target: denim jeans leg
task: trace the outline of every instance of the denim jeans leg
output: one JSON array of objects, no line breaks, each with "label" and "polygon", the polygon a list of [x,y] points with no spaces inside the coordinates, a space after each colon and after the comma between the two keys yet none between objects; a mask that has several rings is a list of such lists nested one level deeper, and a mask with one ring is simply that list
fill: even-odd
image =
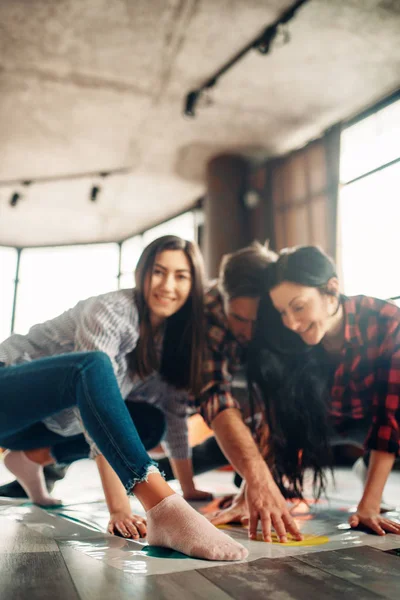
[{"label": "denim jeans leg", "polygon": [[[140,402],[140,403],[130,402],[126,403],[131,419],[146,450],[150,450],[159,444],[163,437],[165,429],[165,418],[162,412],[157,408],[148,404]],[[83,434],[69,437],[64,437],[54,434],[58,438],[55,443],[51,445],[51,453],[57,463],[70,464],[74,461],[89,457],[90,452],[90,448]]]},{"label": "denim jeans leg", "polygon": [[[65,437],[48,429],[41,421],[15,434],[0,438],[0,447],[12,450],[31,450],[40,448],[49,447],[50,452],[56,463],[69,465],[77,460],[88,459],[90,452],[90,448],[83,434]],[[154,406],[143,402],[130,402],[126,405],[145,449],[150,450],[160,443],[165,433],[165,417],[161,410]]]},{"label": "denim jeans leg", "polygon": [[126,490],[130,492],[135,483],[146,480],[148,472],[157,465],[147,454],[123,400],[108,356],[100,352],[86,352],[54,356],[0,369],[0,437],[14,434],[64,409],[77,405],[80,411],[84,425],[101,452],[119,476]]}]

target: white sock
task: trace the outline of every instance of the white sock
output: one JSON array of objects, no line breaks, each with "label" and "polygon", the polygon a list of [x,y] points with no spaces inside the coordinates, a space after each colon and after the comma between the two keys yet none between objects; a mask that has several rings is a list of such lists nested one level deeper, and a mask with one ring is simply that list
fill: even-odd
[{"label": "white sock", "polygon": [[150,545],[168,547],[193,557],[211,560],[226,561],[244,560],[249,552],[240,544],[224,533],[220,531],[203,516],[196,512],[181,496],[174,494],[166,498],[146,513],[148,531],[147,538]]},{"label": "white sock", "polygon": [[30,460],[23,451],[7,451],[4,455],[4,463],[7,469],[13,473],[29,497],[32,502],[44,506],[48,506],[61,504],[61,500],[53,499],[48,493],[43,472],[43,466]]}]

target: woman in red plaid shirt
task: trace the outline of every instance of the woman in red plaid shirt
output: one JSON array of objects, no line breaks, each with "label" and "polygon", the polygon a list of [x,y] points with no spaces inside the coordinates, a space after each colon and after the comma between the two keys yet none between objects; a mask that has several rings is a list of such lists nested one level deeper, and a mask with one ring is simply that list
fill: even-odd
[{"label": "woman in red plaid shirt", "polygon": [[400,534],[400,525],[379,514],[383,490],[396,458],[400,453],[400,308],[389,302],[365,296],[346,297],[340,294],[335,265],[328,256],[315,246],[290,248],[281,252],[278,261],[269,267],[267,293],[260,305],[258,334],[255,343],[257,360],[248,362],[258,365],[250,371],[250,378],[259,386],[264,402],[269,434],[270,456],[278,474],[301,494],[305,468],[313,468],[314,482],[320,490],[324,487],[324,467],[328,464],[331,445],[342,437],[357,439],[363,434],[369,462],[364,492],[355,514],[350,517],[351,526],[366,525],[380,535],[387,532]]}]

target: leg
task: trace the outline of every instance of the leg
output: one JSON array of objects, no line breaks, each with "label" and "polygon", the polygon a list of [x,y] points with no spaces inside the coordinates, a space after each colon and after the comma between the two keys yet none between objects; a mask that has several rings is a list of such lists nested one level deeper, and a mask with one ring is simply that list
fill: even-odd
[{"label": "leg", "polygon": [[[52,464],[54,465],[45,466],[43,470],[47,491],[50,495],[56,482],[63,479],[68,469],[68,465],[64,465]],[[28,496],[20,484],[17,479],[8,483],[0,486],[0,497],[27,499]]]},{"label": "leg", "polygon": [[[54,468],[49,466],[54,464],[54,459],[46,447],[64,443],[66,439],[47,429],[43,423],[37,423],[20,432],[0,439],[0,446],[9,449],[4,458],[5,466],[17,477],[15,481],[0,487],[0,495],[11,497],[29,497],[35,503],[48,506],[54,504],[59,504],[60,500],[53,500],[49,495],[56,479],[62,479],[63,475],[58,475]],[[50,483],[46,480],[43,466],[47,466],[48,475],[52,475]],[[46,448],[37,448],[42,445]]]},{"label": "leg", "polygon": [[145,402],[137,402],[127,401],[126,404],[128,410],[131,418],[136,428],[146,450],[150,450],[158,445],[162,440],[164,436],[166,428],[166,422],[165,417],[162,411],[156,407]]},{"label": "leg", "polygon": [[[25,430],[13,435],[0,439],[0,447],[12,450],[22,450],[27,451],[36,449],[40,446],[48,446],[56,464],[46,465],[35,457],[32,453],[28,453],[28,458],[45,466],[44,475],[47,491],[51,492],[55,482],[65,476],[66,468],[59,465],[69,465],[77,460],[89,457],[90,448],[83,434],[67,437],[62,436],[49,430],[43,423],[36,423]],[[156,447],[162,439],[165,431],[165,417],[159,409],[146,403],[135,403],[131,402],[126,404],[131,417],[136,426],[140,437],[146,450]],[[28,497],[24,489],[17,480],[0,487],[0,496],[5,497],[24,498]]]}]

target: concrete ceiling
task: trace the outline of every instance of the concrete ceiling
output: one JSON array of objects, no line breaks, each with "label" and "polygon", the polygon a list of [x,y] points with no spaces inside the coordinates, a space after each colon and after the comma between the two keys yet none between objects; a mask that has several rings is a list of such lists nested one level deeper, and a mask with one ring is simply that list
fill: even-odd
[{"label": "concrete ceiling", "polygon": [[[209,157],[228,149],[252,149],[264,157],[285,153],[320,135],[329,126],[356,113],[400,87],[400,0],[310,0],[289,24],[290,40],[286,45],[275,45],[271,54],[263,56],[254,50],[219,81],[206,106],[200,106],[194,121],[182,117],[183,98],[293,3],[289,0],[0,0],[0,181],[34,180],[15,207],[9,205],[10,196],[19,186],[0,187],[0,244],[22,246],[119,240],[191,206],[204,190],[204,168]],[[96,178],[35,183],[35,178],[48,178],[125,168],[130,172],[104,178],[97,203],[89,202],[89,191]]]}]

